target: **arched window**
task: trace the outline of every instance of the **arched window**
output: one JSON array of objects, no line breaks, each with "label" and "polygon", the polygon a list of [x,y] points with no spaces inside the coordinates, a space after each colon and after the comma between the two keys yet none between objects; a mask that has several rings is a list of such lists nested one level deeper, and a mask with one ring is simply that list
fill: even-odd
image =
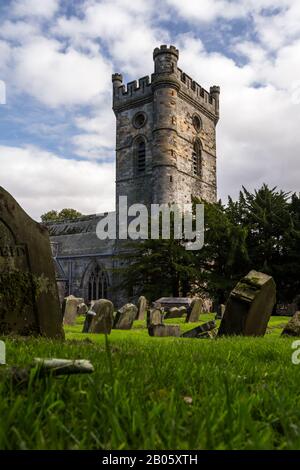
[{"label": "arched window", "polygon": [[92,271],[89,278],[88,283],[88,301],[94,300],[98,300],[103,298],[107,298],[108,290],[108,284],[106,272],[104,271],[97,265]]},{"label": "arched window", "polygon": [[145,172],[146,168],[146,145],[145,140],[142,138],[136,142],[136,166],[137,174],[140,174]]},{"label": "arched window", "polygon": [[197,138],[194,143],[192,155],[192,169],[194,176],[198,176],[201,177],[202,163],[202,150],[201,143]]}]

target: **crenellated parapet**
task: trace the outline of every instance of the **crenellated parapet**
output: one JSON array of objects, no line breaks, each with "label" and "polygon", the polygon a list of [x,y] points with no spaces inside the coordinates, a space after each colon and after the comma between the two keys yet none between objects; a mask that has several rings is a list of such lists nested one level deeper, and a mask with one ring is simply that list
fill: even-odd
[{"label": "crenellated parapet", "polygon": [[133,101],[138,101],[146,99],[152,97],[152,90],[151,81],[149,76],[145,76],[137,80],[127,83],[127,85],[123,84],[123,80],[120,81],[121,74],[114,74],[112,77],[114,87],[113,92],[113,105],[114,109],[121,108],[125,106],[131,106]]},{"label": "crenellated parapet", "polygon": [[219,101],[220,87],[216,86],[211,86],[209,92],[201,86],[189,76],[184,72],[181,69],[177,68],[177,77],[180,82],[180,91],[194,101],[197,102],[218,118],[219,116]]},{"label": "crenellated parapet", "polygon": [[121,74],[117,73],[112,75],[113,87],[113,109],[116,111],[129,107],[140,104],[144,101],[150,101],[152,98],[156,89],[162,87],[169,87],[174,89],[186,99],[192,101],[194,105],[199,107],[215,119],[213,120],[217,123],[219,116],[219,100],[220,88],[216,86],[212,86],[209,92],[202,87],[188,75],[181,70],[177,65],[179,57],[179,50],[174,46],[161,45],[160,47],[154,49],[153,55],[154,63],[154,73],[150,77],[146,76],[125,85]]}]

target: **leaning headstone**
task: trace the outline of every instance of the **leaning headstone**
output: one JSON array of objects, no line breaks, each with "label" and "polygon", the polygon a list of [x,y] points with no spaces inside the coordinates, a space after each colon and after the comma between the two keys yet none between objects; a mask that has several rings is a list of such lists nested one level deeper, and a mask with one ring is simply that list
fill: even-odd
[{"label": "leaning headstone", "polygon": [[86,315],[87,311],[88,311],[88,307],[87,306],[85,303],[80,303],[77,308],[77,315]]},{"label": "leaning headstone", "polygon": [[186,322],[188,323],[197,322],[199,321],[199,317],[202,310],[202,299],[198,298],[196,299],[194,299],[191,304],[187,313]]},{"label": "leaning headstone", "polygon": [[93,317],[88,331],[91,333],[97,333],[110,334],[113,324],[113,319],[114,307],[111,301],[105,299],[101,299],[95,303],[92,310],[97,314]]},{"label": "leaning headstone", "polygon": [[222,319],[224,315],[225,311],[225,305],[223,304],[221,304],[217,306],[217,310],[216,317],[214,318],[218,319]]},{"label": "leaning headstone", "polygon": [[285,327],[282,332],[282,336],[300,336],[300,311],[297,311],[290,320]]},{"label": "leaning headstone", "polygon": [[138,300],[138,306],[137,304],[138,310],[136,319],[139,320],[144,320],[145,314],[145,313],[147,310],[147,305],[148,303],[146,297],[142,296],[140,296]]},{"label": "leaning headstone", "polygon": [[231,293],[226,304],[224,315],[218,332],[218,336],[227,335],[263,336],[266,331],[267,325],[276,301],[276,286],[272,277],[260,272],[252,270],[238,283]]},{"label": "leaning headstone", "polygon": [[137,313],[137,307],[133,304],[128,303],[130,304],[126,304],[118,310],[115,318],[113,328],[116,329],[121,329],[126,330],[131,329],[134,320],[135,320]]},{"label": "leaning headstone", "polygon": [[77,311],[80,300],[71,294],[70,296],[64,298],[62,309],[63,313],[63,323],[66,325],[74,325],[76,321],[77,315]]},{"label": "leaning headstone", "polygon": [[90,327],[91,324],[93,319],[96,315],[96,313],[92,310],[88,310],[88,312],[86,314],[84,323],[82,333],[89,333]]},{"label": "leaning headstone", "polygon": [[149,309],[147,313],[147,325],[148,327],[151,325],[158,325],[162,324],[163,318],[163,310],[159,308],[152,308],[154,309]]},{"label": "leaning headstone", "polygon": [[23,210],[10,194],[0,187],[0,336],[12,333],[22,335],[40,335],[52,338],[63,338],[62,320],[49,237],[47,229],[42,225],[32,220]]},{"label": "leaning headstone", "polygon": [[150,336],[161,337],[173,336],[178,337],[180,336],[180,329],[179,325],[165,325],[162,324],[158,325],[150,325],[148,329],[148,332]]},{"label": "leaning headstone", "polygon": [[190,338],[197,338],[204,333],[208,332],[215,329],[216,328],[216,324],[215,321],[210,321],[208,322],[203,324],[197,327],[182,334],[181,337]]}]

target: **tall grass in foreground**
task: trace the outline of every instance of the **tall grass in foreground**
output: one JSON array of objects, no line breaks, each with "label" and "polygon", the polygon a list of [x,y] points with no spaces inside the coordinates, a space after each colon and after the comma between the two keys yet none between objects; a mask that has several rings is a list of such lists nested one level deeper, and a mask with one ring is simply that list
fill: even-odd
[{"label": "tall grass in foreground", "polygon": [[66,343],[37,339],[7,339],[7,363],[23,365],[31,363],[33,357],[87,358],[94,364],[95,373],[89,376],[74,376],[67,378],[49,378],[45,380],[31,380],[26,388],[15,387],[9,382],[0,381],[0,449],[296,449],[300,449],[300,367],[291,363],[291,340],[279,337],[280,325],[287,320],[274,318],[269,325],[271,333],[262,338],[224,338],[216,340],[201,340],[169,338],[149,338],[146,330],[138,322],[133,330],[128,332],[114,331],[108,339],[101,335],[81,335],[81,325],[69,328]]}]

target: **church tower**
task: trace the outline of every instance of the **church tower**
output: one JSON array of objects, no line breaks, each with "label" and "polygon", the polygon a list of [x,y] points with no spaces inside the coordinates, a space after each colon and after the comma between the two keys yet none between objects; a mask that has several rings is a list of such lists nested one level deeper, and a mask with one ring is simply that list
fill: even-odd
[{"label": "church tower", "polygon": [[117,212],[119,196],[128,196],[128,204],[141,203],[148,205],[152,203],[173,203],[182,204],[190,203],[193,195],[211,202],[216,201],[217,196],[216,173],[216,127],[219,117],[219,101],[220,87],[212,86],[208,92],[177,67],[180,52],[173,46],[163,45],[153,51],[154,70],[151,79],[147,76],[124,85],[122,75],[117,73],[112,76],[113,88],[113,109],[116,116],[116,192]]}]

